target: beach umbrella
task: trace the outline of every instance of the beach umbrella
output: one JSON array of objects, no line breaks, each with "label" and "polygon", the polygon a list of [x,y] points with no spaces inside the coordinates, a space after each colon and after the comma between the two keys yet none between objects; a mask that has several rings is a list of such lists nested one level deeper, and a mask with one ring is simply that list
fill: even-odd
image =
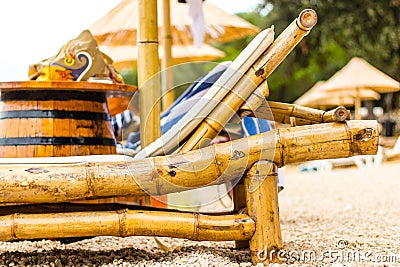
[{"label": "beach umbrella", "polygon": [[[172,64],[178,64],[187,62],[200,61],[209,61],[221,58],[225,56],[224,52],[213,47],[209,45],[204,45],[200,48],[198,48],[193,45],[184,46],[178,45],[172,45]],[[119,70],[137,68],[137,46],[132,46],[126,45],[124,46],[100,46],[100,50],[110,56],[113,60],[113,66]],[[159,56],[162,60],[163,56],[163,50],[160,46],[159,51]]]},{"label": "beach umbrella", "polygon": [[[137,23],[137,18],[135,15],[137,12],[137,1],[133,0],[123,0],[122,2],[93,24],[89,28],[96,39],[101,45],[136,45]],[[207,1],[203,1],[203,6],[205,26],[205,43],[215,43],[226,42],[260,32],[259,28],[237,16],[226,12]],[[188,13],[188,4],[180,3],[176,0],[170,1],[170,18],[172,41],[174,45],[193,45],[193,35],[191,31],[192,20]],[[158,12],[159,16],[158,22],[159,28],[161,32],[163,18],[161,18],[162,12]],[[159,7],[163,2],[159,0]]]},{"label": "beach umbrella", "polygon": [[[192,19],[188,13],[188,4],[180,3],[176,0],[158,0],[159,13],[156,8],[153,12],[158,13],[158,35],[162,37],[160,43],[162,44],[164,57],[162,61],[162,69],[166,69],[162,74],[163,107],[167,107],[171,105],[173,101],[173,92],[167,89],[172,87],[172,71],[167,68],[172,65],[172,50],[171,45],[193,45],[194,39],[191,29],[192,23]],[[100,45],[136,45],[137,26],[139,25],[136,15],[138,10],[138,1],[132,0],[124,0],[108,13],[97,21],[89,28]],[[237,16],[224,11],[206,1],[202,3],[204,17],[205,31],[204,42],[209,43],[224,42],[236,39],[252,34],[258,33],[260,29]]]},{"label": "beach umbrella", "polygon": [[361,104],[362,97],[361,90],[364,89],[368,89],[373,90],[379,93],[387,93],[400,91],[400,83],[373,66],[363,59],[358,57],[353,57],[346,65],[323,84],[324,91],[335,92],[338,94],[343,94],[350,91],[355,97],[356,119],[360,119],[360,115],[359,111]]},{"label": "beach umbrella", "polygon": [[[351,90],[347,91],[339,92],[331,92],[324,89],[324,81],[318,81],[315,85],[293,103],[296,104],[309,107],[314,108],[326,109],[330,107],[339,106],[351,107],[355,106],[356,96],[356,92]],[[362,88],[358,92],[361,100],[380,100],[380,95],[376,92],[374,90]]]},{"label": "beach umbrella", "polygon": [[303,105],[301,106],[315,107],[315,104],[314,106],[310,106],[314,104],[313,101],[316,97],[320,95],[321,88],[322,84],[326,81],[318,81],[313,87],[308,90],[300,97],[294,102],[294,104]]}]

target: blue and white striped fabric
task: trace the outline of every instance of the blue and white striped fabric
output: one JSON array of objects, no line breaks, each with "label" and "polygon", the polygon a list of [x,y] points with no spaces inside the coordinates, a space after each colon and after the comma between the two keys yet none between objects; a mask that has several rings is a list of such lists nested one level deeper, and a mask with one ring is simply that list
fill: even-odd
[{"label": "blue and white striped fabric", "polygon": [[208,73],[201,77],[188,87],[188,89],[177,99],[175,101],[166,111],[161,114],[161,118],[168,116],[173,109],[177,107],[180,103],[193,97],[199,93],[205,90],[210,88],[219,78],[222,74],[229,66],[231,62],[223,62],[218,65]]},{"label": "blue and white striped fabric", "polygon": [[[199,98],[203,96],[207,91],[218,79],[222,74],[229,66],[231,62],[224,62],[219,64],[207,74],[201,77],[189,86],[187,90],[165,111],[160,115],[160,119],[161,133],[163,134],[166,132],[183,117],[190,108],[192,108]],[[136,149],[140,144],[140,132],[136,132],[130,134],[127,139],[126,146],[127,148]],[[120,127],[122,126],[117,123],[120,121],[124,121],[124,117],[128,115],[125,113],[121,113],[116,115],[113,119],[113,125],[115,133],[121,133]],[[127,128],[123,124],[122,128]]]},{"label": "blue and white striped fabric", "polygon": [[125,110],[125,111],[121,113],[116,115],[117,116],[112,117],[112,123],[115,137],[116,136],[117,137],[122,135],[122,130],[127,128],[125,127],[132,123],[133,123],[136,121],[138,121],[138,117],[129,110]]},{"label": "blue and white striped fabric", "polygon": [[245,136],[250,136],[258,134],[269,131],[273,129],[270,122],[266,120],[252,117],[244,117],[241,122],[242,124],[243,131]]}]

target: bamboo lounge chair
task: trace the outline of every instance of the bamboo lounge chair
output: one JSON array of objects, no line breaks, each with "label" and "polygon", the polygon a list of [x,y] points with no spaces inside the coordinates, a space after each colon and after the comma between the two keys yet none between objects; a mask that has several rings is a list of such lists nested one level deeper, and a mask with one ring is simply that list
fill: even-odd
[{"label": "bamboo lounge chair", "polygon": [[[268,89],[262,85],[268,76],[300,40],[306,35],[316,22],[315,12],[305,9],[283,33],[255,58],[244,75],[254,85],[244,93],[240,90],[245,83],[241,76],[225,79],[230,90],[222,92],[212,90],[213,98],[221,95],[221,102],[229,106],[231,110],[227,115],[219,105],[209,109],[200,122],[190,132],[184,144],[171,138],[171,143],[165,143],[167,155],[154,156],[160,152],[158,141],[143,150],[144,155],[134,158],[122,155],[96,155],[50,158],[18,158],[2,159],[0,166],[0,202],[7,205],[0,208],[0,240],[5,241],[44,238],[88,237],[104,235],[123,236],[146,235],[217,241],[235,240],[238,247],[249,247],[253,264],[261,262],[265,264],[278,260],[271,251],[282,249],[277,193],[277,168],[288,164],[320,159],[348,157],[354,155],[376,154],[379,134],[376,121],[345,121],[348,114],[344,107],[326,112],[289,104],[268,102],[276,120],[304,126],[280,129],[225,143],[204,147],[204,140],[215,136],[234,112],[247,115],[267,113],[261,104],[268,95]],[[237,184],[234,188],[234,209],[230,214],[222,213],[208,214],[146,208],[134,208],[116,204],[102,205],[81,205],[69,203],[73,201],[111,197],[160,195],[224,183]],[[217,117],[220,124],[213,123]],[[178,149],[179,153],[170,154]]]}]

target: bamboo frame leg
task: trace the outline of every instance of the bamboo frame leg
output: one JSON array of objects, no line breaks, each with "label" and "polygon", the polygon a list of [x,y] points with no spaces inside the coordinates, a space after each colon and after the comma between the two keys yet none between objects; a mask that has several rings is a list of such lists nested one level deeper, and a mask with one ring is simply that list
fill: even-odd
[{"label": "bamboo frame leg", "polygon": [[[137,4],[138,6],[137,14],[138,20],[137,42],[138,52],[138,82],[139,88],[140,126],[140,132],[141,146],[145,147],[161,136],[160,119],[160,82],[158,72],[159,72],[158,37],[158,23],[157,0],[138,0]],[[145,202],[151,203],[151,197],[143,197]]]},{"label": "bamboo frame leg", "polygon": [[160,136],[160,84],[159,77],[156,75],[159,71],[158,40],[157,4],[157,0],[138,0],[138,11],[137,15],[139,23],[138,24],[137,38],[138,56],[138,82],[140,94],[139,93],[140,119],[141,144],[144,148]]},{"label": "bamboo frame leg", "polygon": [[165,111],[173,104],[174,100],[173,80],[174,78],[173,70],[170,68],[173,64],[172,63],[172,36],[170,12],[170,0],[163,0],[161,3],[163,24],[162,25],[162,40],[163,56],[161,61],[162,67],[162,110]]},{"label": "bamboo frame leg", "polygon": [[17,213],[0,216],[0,241],[25,240],[43,238],[86,237],[99,236],[117,236],[121,237],[132,236],[156,236],[182,238],[199,241],[217,241],[248,240],[254,234],[255,224],[253,220],[248,216],[243,214],[239,215],[221,215],[217,216],[194,213],[186,213],[163,211],[140,211],[123,209],[125,210],[107,211],[99,211],[32,214],[27,214]]},{"label": "bamboo frame leg", "polygon": [[[233,197],[234,209],[235,213],[237,213],[244,208],[246,208],[246,195],[243,180],[241,180],[233,189]],[[249,248],[249,242],[250,241],[247,240],[243,241],[235,241],[235,245],[236,249],[242,249]]]},{"label": "bamboo frame leg", "polygon": [[277,166],[271,162],[261,161],[253,165],[244,178],[244,183],[246,194],[246,202],[248,210],[248,214],[256,223],[256,228],[255,233],[250,240],[250,250],[252,263],[256,266],[259,262],[267,265],[272,262],[279,262],[276,257],[277,253],[283,246],[282,241],[279,217],[278,197],[277,178]]}]

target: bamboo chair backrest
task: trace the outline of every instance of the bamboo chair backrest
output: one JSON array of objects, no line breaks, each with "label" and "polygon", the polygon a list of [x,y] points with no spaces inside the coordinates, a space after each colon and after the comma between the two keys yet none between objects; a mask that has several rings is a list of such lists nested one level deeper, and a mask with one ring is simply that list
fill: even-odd
[{"label": "bamboo chair backrest", "polygon": [[[242,75],[248,71],[257,60],[273,42],[274,38],[274,32],[272,28],[268,28],[257,35],[232,63],[229,67],[199,101],[168,131],[155,141],[140,151],[134,158],[139,159],[152,156],[156,156],[176,152],[182,142],[199,126],[202,118],[206,118],[218,105],[221,105],[222,100],[230,91],[234,90],[235,86],[242,80],[247,78]],[[253,82],[247,89],[247,94],[246,99],[256,88]],[[246,82],[251,84],[251,81]],[[240,88],[242,91],[244,88]]]}]

